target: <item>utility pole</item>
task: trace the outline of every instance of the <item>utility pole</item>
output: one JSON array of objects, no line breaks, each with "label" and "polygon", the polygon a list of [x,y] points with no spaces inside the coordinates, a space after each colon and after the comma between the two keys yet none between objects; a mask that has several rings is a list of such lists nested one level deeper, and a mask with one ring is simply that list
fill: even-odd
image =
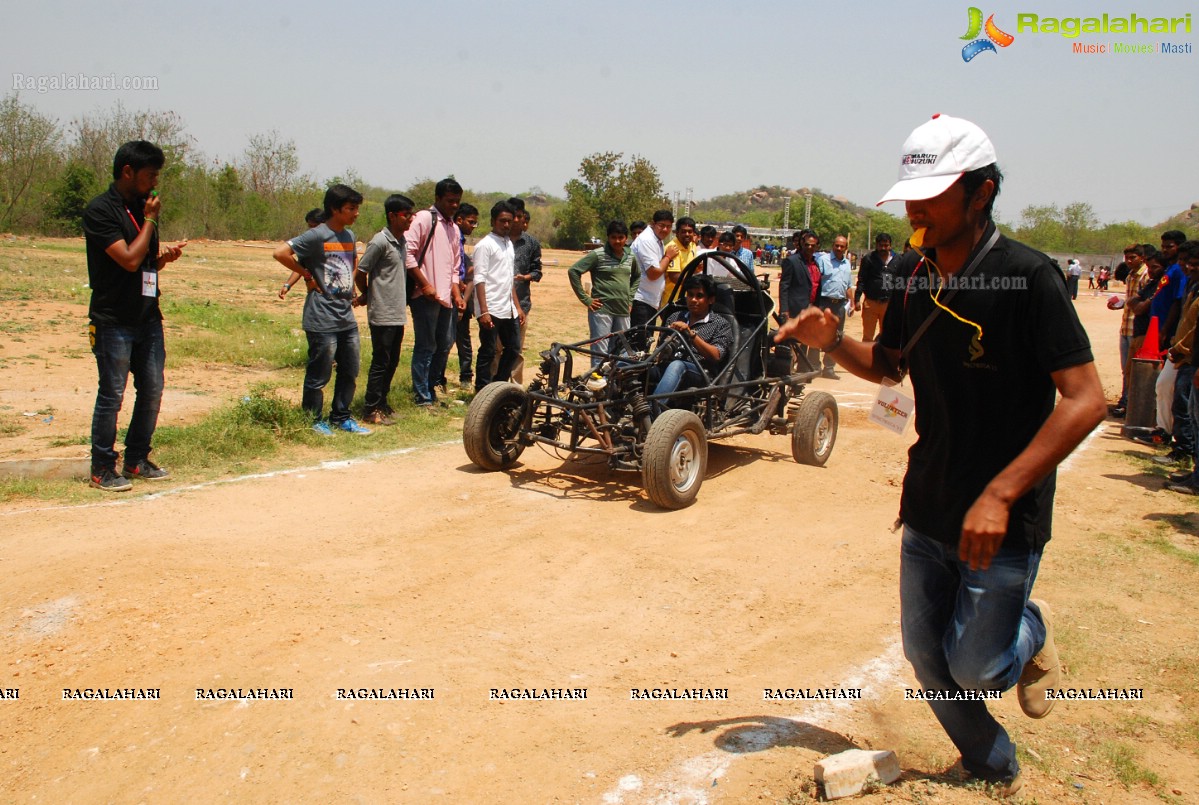
[{"label": "utility pole", "polygon": [[789,194],[785,199],[784,206],[784,213],[783,230],[789,230],[789,222],[791,203],[791,198]]},{"label": "utility pole", "polygon": [[689,217],[691,214],[693,188],[690,187],[686,188],[685,207],[684,215]]},{"label": "utility pole", "polygon": [[810,228],[810,216],[812,193],[807,191],[804,195],[805,201],[804,226],[805,229]]}]

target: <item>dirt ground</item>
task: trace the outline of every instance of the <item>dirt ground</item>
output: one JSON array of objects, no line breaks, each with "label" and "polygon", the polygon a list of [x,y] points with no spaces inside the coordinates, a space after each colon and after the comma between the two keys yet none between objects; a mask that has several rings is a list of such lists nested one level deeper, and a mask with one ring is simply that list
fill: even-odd
[{"label": "dirt ground", "polygon": [[[909,443],[865,421],[871,386],[848,377],[816,381],[841,403],[841,431],[826,468],[796,465],[785,436],[747,436],[711,447],[709,472],[697,502],[685,511],[658,511],[644,499],[637,477],[529,449],[512,472],[488,474],[471,467],[458,443],[206,484],[176,478],[158,495],[69,506],[17,502],[0,507],[0,615],[4,662],[0,704],[0,791],[8,802],[219,802],[676,803],[805,802],[816,795],[811,768],[820,757],[852,747],[894,749],[905,772],[900,782],[866,795],[865,802],[979,802],[990,795],[959,783],[951,768],[957,757],[923,703],[904,700],[904,688],[916,686],[898,644],[898,537],[891,532]],[[1195,697],[1185,693],[1199,640],[1191,604],[1196,565],[1173,557],[1199,551],[1199,506],[1162,490],[1135,459],[1152,451],[1121,439],[1109,420],[1060,471],[1054,538],[1045,555],[1036,592],[1054,603],[1070,686],[1144,688],[1144,702],[1062,703],[1046,721],[1029,721],[1009,695],[993,707],[1023,749],[1029,802],[1199,802]],[[87,433],[95,370],[84,347],[80,307],[45,302],[20,313],[39,325],[6,347],[0,403],[34,415],[26,432],[0,438],[0,458],[27,456],[47,445],[45,427],[65,439]],[[575,255],[547,252],[554,265],[534,294],[530,354],[558,333],[585,330],[585,312],[569,293],[564,270]],[[195,370],[169,374],[163,422],[186,422],[247,387],[245,372]],[[1078,299],[1110,397],[1118,394],[1117,319],[1097,297]],[[765,688],[861,689],[861,700],[764,702]],[[63,690],[158,688],[156,701],[66,701]],[[288,700],[197,700],[197,688],[290,689]],[[632,701],[631,689],[727,690],[726,699]],[[491,690],[586,689],[586,699],[496,700]],[[432,699],[344,700],[338,689],[433,690]],[[1108,757],[1108,745],[1131,746],[1132,764],[1152,775],[1130,781]],[[79,444],[57,448],[63,455],[87,455]]]}]

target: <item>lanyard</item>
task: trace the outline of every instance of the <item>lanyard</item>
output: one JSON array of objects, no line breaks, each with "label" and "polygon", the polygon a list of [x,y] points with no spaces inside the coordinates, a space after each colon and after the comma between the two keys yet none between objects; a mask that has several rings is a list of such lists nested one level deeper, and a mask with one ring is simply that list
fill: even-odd
[{"label": "lanyard", "polygon": [[127,214],[134,226],[139,236],[143,228],[138,223],[132,213],[126,205],[125,210]]}]

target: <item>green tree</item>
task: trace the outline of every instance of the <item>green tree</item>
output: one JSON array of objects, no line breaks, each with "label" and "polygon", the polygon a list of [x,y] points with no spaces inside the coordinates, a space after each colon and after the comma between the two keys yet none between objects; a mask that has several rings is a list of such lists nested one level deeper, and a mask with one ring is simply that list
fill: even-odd
[{"label": "green tree", "polygon": [[1060,219],[1064,241],[1063,245],[1067,251],[1078,251],[1084,247],[1087,236],[1097,229],[1099,221],[1090,204],[1083,202],[1074,202],[1066,206],[1062,212]]},{"label": "green tree", "polygon": [[[657,168],[642,156],[634,155],[626,162],[623,153],[604,152],[591,154],[582,160],[578,171],[580,178],[569,181],[566,186],[568,205],[561,219],[572,227],[571,231],[563,236],[563,240],[572,240],[580,235],[580,226],[591,225],[583,240],[595,235],[597,224],[618,220],[649,219],[654,211],[669,206]],[[584,206],[592,211],[590,216],[583,214]]]},{"label": "green tree", "polygon": [[56,121],[38,113],[33,107],[22,104],[15,91],[0,101],[0,232],[20,224],[35,228],[40,222],[40,213],[46,203],[39,193],[58,172],[61,160],[62,133]]},{"label": "green tree", "polygon": [[599,216],[583,195],[571,195],[555,222],[556,234],[552,245],[561,248],[578,248],[585,245],[597,232],[600,221]]},{"label": "green tree", "polygon": [[49,219],[48,225],[58,232],[71,235],[78,235],[82,233],[82,219],[84,211],[91,198],[97,194],[100,188],[100,182],[91,169],[79,162],[70,162],[65,168],[48,200],[46,211]]}]

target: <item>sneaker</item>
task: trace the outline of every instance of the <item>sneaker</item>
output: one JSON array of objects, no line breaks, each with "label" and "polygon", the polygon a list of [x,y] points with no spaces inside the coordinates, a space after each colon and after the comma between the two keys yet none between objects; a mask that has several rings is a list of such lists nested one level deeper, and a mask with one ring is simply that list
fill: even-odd
[{"label": "sneaker", "polygon": [[135,467],[125,466],[122,473],[123,477],[130,480],[136,479],[153,480],[163,480],[169,478],[169,472],[159,467],[148,459],[142,459]]},{"label": "sneaker", "polygon": [[312,427],[313,431],[322,436],[332,436],[333,434],[331,427],[327,422],[322,420],[316,422]]},{"label": "sneaker", "polygon": [[1167,466],[1171,466],[1188,463],[1189,459],[1188,455],[1176,449],[1172,449],[1169,453],[1163,456],[1154,456],[1151,460],[1158,465]]},{"label": "sneaker", "polygon": [[1058,654],[1055,643],[1051,609],[1046,602],[1036,599],[1029,600],[1038,610],[1046,630],[1045,640],[1042,648],[1025,666],[1017,685],[1017,696],[1022,711],[1029,717],[1038,719],[1046,717],[1053,708],[1054,701],[1046,698],[1047,690],[1058,687],[1060,682],[1061,670]]},{"label": "sneaker", "polygon": [[388,414],[382,411],[377,410],[365,415],[363,421],[369,424],[375,425],[388,426],[396,424],[394,418]]},{"label": "sneaker", "polygon": [[98,469],[93,468],[90,479],[89,486],[103,491],[112,492],[129,491],[132,487],[132,483],[126,478],[116,473],[114,468],[107,467]]},{"label": "sneaker", "polygon": [[1190,496],[1199,496],[1199,488],[1190,485],[1186,483],[1167,483],[1164,488],[1169,491]]},{"label": "sneaker", "polygon": [[985,781],[991,793],[995,796],[1002,799],[1011,798],[1021,791],[1024,783],[1022,773],[1018,772],[1015,777],[1008,780]]},{"label": "sneaker", "polygon": [[341,431],[357,435],[370,435],[373,431],[360,425],[351,417],[336,424],[336,428]]},{"label": "sneaker", "polygon": [[1177,483],[1188,483],[1192,478],[1193,472],[1187,468],[1170,473],[1167,477],[1170,482]]},{"label": "sneaker", "polygon": [[1133,436],[1132,440],[1140,443],[1152,446],[1160,446],[1167,443],[1171,436],[1161,428],[1156,428],[1149,433]]}]

